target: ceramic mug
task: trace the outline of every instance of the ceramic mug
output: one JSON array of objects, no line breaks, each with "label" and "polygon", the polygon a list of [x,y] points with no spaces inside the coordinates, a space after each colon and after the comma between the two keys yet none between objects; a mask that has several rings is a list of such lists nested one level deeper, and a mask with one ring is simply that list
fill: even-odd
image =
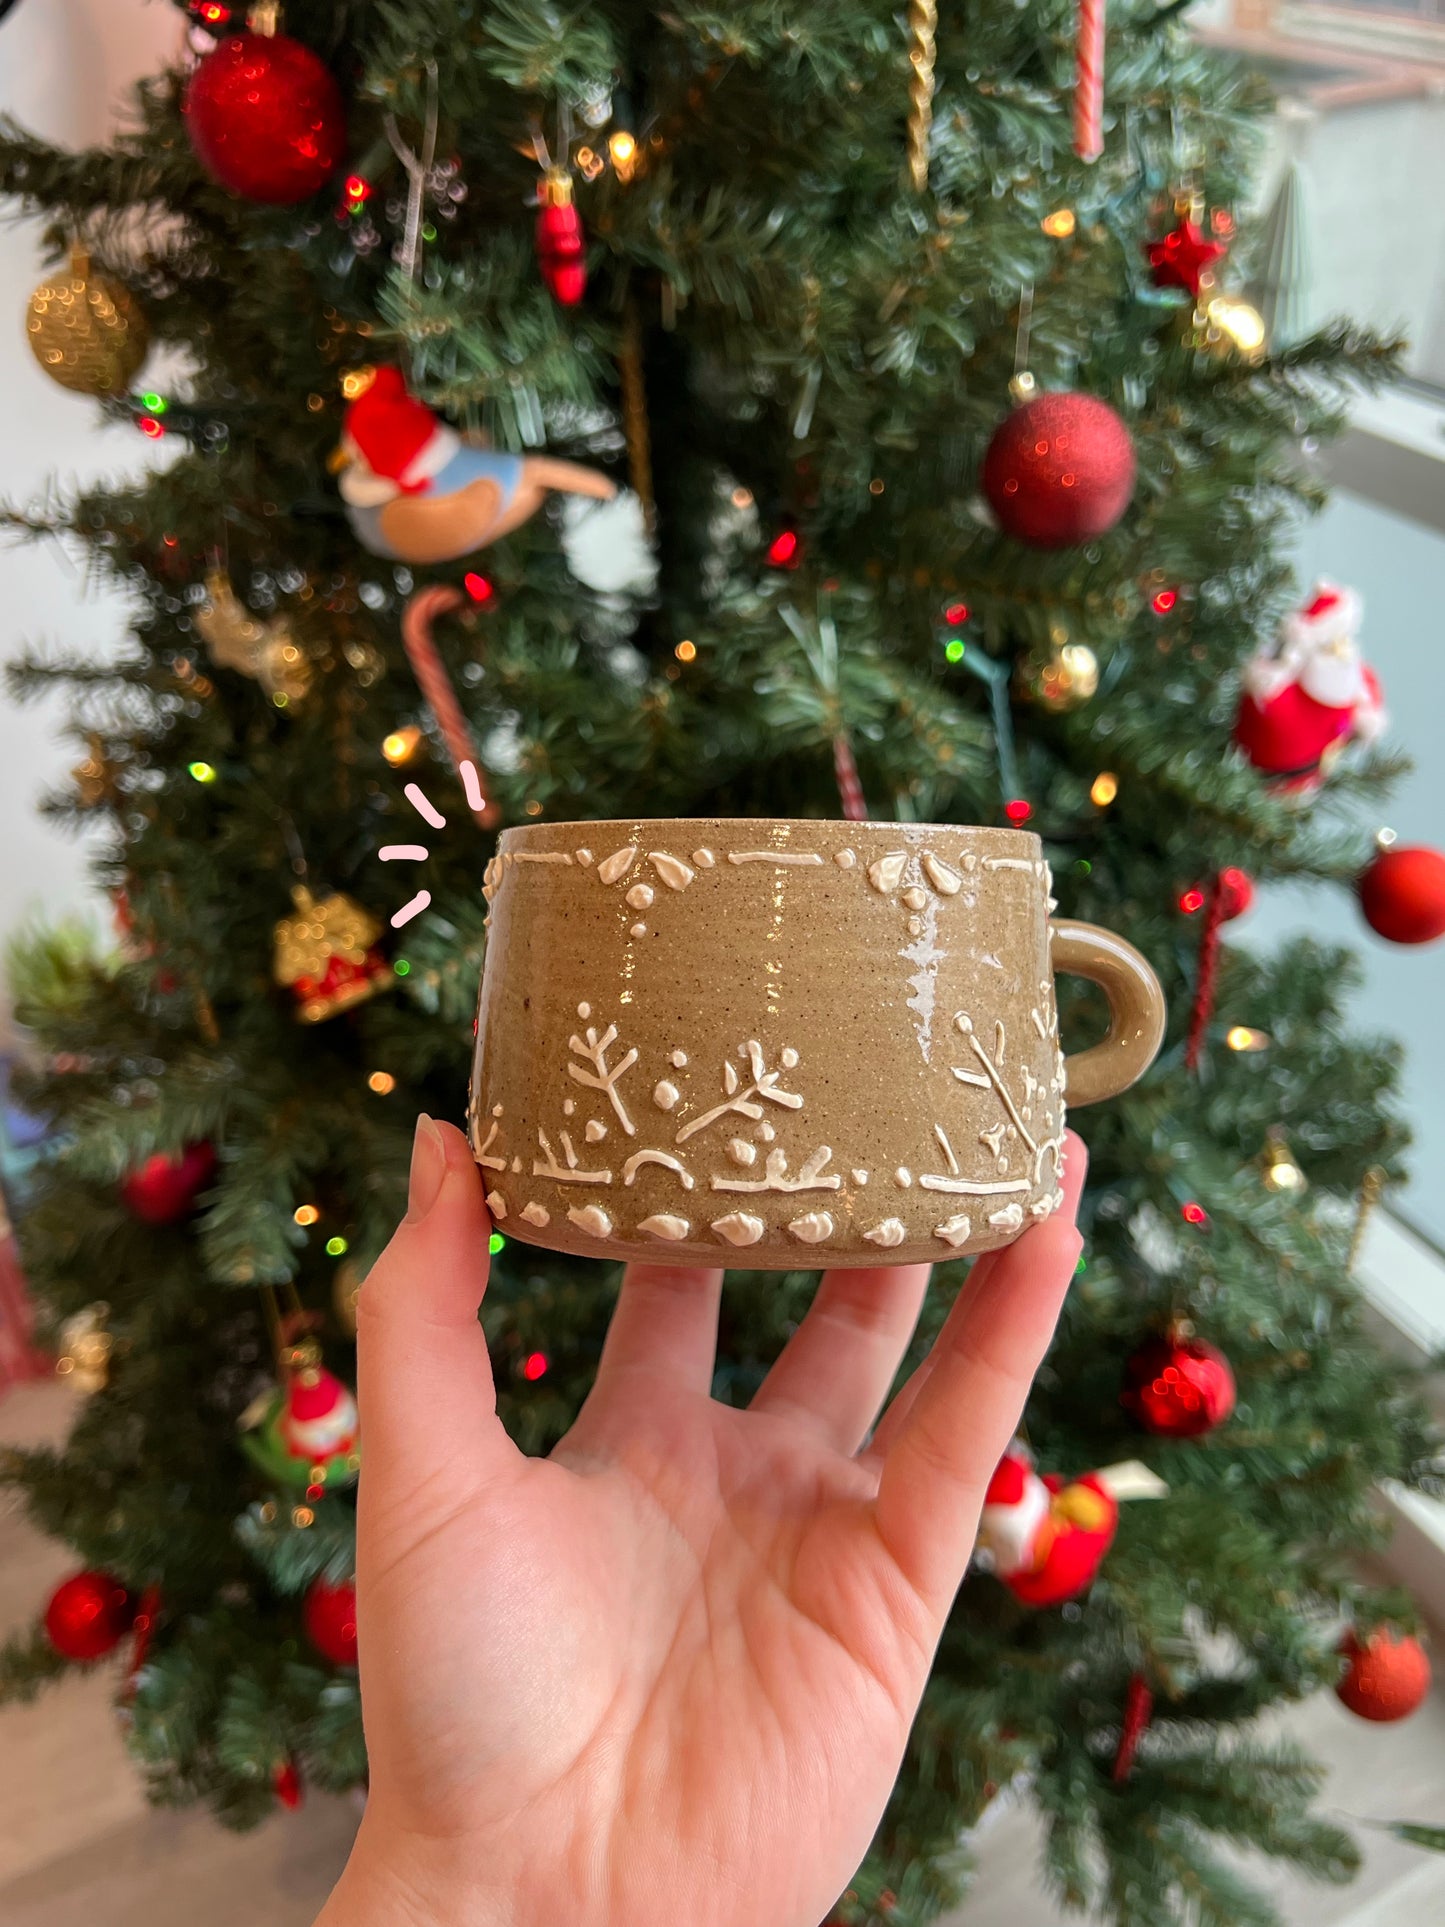
[{"label": "ceramic mug", "polygon": [[[1001,1247],[1060,1204],[1065,1098],[1083,1105],[1121,1092],[1150,1065],[1163,1035],[1164,997],[1149,964],[1121,938],[1083,922],[1050,922],[1050,878],[1037,836],[1013,829],[776,819],[664,820],[536,824],[505,830],[484,877],[489,926],[469,1108],[469,1128],[494,1218],[510,1237],[585,1256],[781,1269],[927,1261]],[[1059,1045],[1054,971],[1078,973],[1103,987],[1112,1016],[1105,1040],[1066,1060]]]}]

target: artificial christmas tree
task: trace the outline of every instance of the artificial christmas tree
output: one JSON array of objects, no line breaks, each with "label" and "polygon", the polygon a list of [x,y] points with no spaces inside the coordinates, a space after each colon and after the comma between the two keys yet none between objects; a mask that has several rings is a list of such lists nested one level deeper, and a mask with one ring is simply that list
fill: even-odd
[{"label": "artificial christmas tree", "polygon": [[[413,1114],[462,1115],[495,826],[551,819],[849,816],[1029,827],[1042,837],[1061,911],[1122,932],[1154,963],[1172,1003],[1164,1053],[1137,1089],[1093,1112],[1083,1265],[1025,1420],[1039,1484],[1137,1456],[1169,1487],[1154,1504],[1058,1511],[1087,1558],[1047,1605],[981,1569],[961,1591],[893,1800],[837,1920],[923,1927],[959,1892],[959,1837],[1015,1779],[1042,1810],[1055,1890],[1123,1927],[1268,1920],[1221,1847],[1246,1843],[1333,1878],[1354,1862],[1349,1836],[1309,1807],[1316,1771],[1249,1725],[1259,1712],[1337,1679],[1336,1628],[1408,1623],[1408,1607],[1353,1576],[1377,1478],[1424,1479],[1434,1447],[1419,1403],[1364,1333],[1342,1209],[1369,1169],[1399,1167],[1394,1047],[1342,1031],[1348,960],[1309,942],[1262,960],[1220,941],[1230,871],[1348,883],[1370,851],[1340,802],[1379,787],[1387,764],[1306,744],[1307,807],[1276,791],[1301,765],[1233,747],[1243,671],[1300,597],[1285,555],[1293,512],[1317,497],[1304,445],[1335,427],[1351,390],[1389,377],[1399,350],[1342,322],[1273,356],[1152,279],[1143,249],[1171,223],[1183,150],[1205,208],[1244,206],[1263,89],[1194,47],[1172,7],[1045,0],[899,15],[878,0],[556,10],[538,0],[291,0],[283,30],[338,87],[302,176],[223,187],[196,155],[184,72],[157,77],[115,150],[64,154],[11,127],[0,139],[0,187],[43,222],[55,265],[78,236],[103,279],[136,292],[176,390],[105,401],[169,455],[147,479],[15,517],[29,532],[66,531],[136,601],[131,649],[103,662],[32,651],[13,672],[21,695],[74,685],[77,735],[99,730],[107,782],[50,807],[112,828],[100,869],[134,919],[133,953],[119,960],[36,938],[16,956],[15,996],[46,1060],[25,1093],[59,1138],[22,1227],[28,1268],[58,1324],[104,1297],[113,1352],[63,1451],[8,1454],[3,1473],[84,1566],[156,1606],[126,1703],[127,1741],[161,1799],[206,1801],[233,1824],[366,1776],[356,1683],[306,1639],[308,1597],[354,1572],[351,1319],[340,1314],[402,1211]],[[359,541],[338,446],[374,367],[389,366],[458,443],[645,480],[651,550],[630,588],[588,586],[561,502],[475,524],[485,562],[437,534],[410,562]],[[486,1313],[504,1419],[533,1452],[557,1438],[589,1384],[615,1285],[608,1266],[511,1242],[503,1226]],[[1140,1430],[1118,1399],[1122,1369],[1145,1335],[1189,1321],[1230,1361],[1236,1417],[1193,1439]],[[273,930],[308,877],[393,924],[361,948],[368,989],[297,1022],[296,976],[273,981]],[[738,1272],[729,1282],[716,1395],[745,1403],[812,1291],[807,1274]],[[1051,509],[1008,532],[988,514],[985,455],[1008,411],[1027,326]],[[301,652],[306,690],[213,666],[204,617],[221,574],[241,611]],[[321,1469],[282,1437],[288,1355],[305,1335],[307,1373],[345,1419]],[[127,1174],[172,1168],[190,1145],[216,1157],[173,1210],[126,1208]],[[1108,444],[1103,473],[1069,466],[1054,397],[1084,397]],[[38,1624],[0,1655],[0,1691],[27,1692],[64,1666]],[[1028,685],[1068,647],[1093,656],[1065,702],[1027,700]],[[1065,988],[1060,1019],[1069,1049],[1100,1034],[1092,991]],[[1259,1159],[1286,1132],[1309,1189],[1265,1185]],[[966,1265],[939,1266],[918,1343],[931,1339]],[[995,492],[1001,521],[1031,485],[1027,447]],[[1204,945],[1179,891],[1220,906]],[[402,463],[384,506],[426,495]]]}]

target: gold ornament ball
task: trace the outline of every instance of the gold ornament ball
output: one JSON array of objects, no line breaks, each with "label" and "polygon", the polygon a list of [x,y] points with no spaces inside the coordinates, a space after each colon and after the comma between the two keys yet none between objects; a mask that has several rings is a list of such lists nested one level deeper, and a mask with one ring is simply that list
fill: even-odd
[{"label": "gold ornament ball", "polygon": [[1069,643],[1055,649],[1045,661],[1027,667],[1024,676],[1024,693],[1051,713],[1066,713],[1087,703],[1098,692],[1099,666],[1094,652],[1085,644]]},{"label": "gold ornament ball", "polygon": [[69,272],[37,287],[29,299],[26,331],[35,358],[51,379],[64,388],[96,397],[124,394],[143,363],[149,343],[149,329],[142,309],[123,285],[91,269],[87,255],[78,249],[72,256]]}]

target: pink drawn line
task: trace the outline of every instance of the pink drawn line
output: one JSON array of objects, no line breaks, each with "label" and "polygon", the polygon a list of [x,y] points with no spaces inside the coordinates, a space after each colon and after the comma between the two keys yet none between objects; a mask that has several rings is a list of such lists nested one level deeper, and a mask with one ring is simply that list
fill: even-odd
[{"label": "pink drawn line", "polygon": [[425,860],[429,854],[427,847],[417,844],[400,844],[381,847],[378,853],[380,861],[387,862],[396,860],[419,861]]},{"label": "pink drawn line", "polygon": [[406,785],[404,791],[405,796],[430,827],[440,830],[446,826],[446,819],[431,803],[416,783],[412,782]]},{"label": "pink drawn line", "polygon": [[390,923],[393,928],[400,928],[425,910],[432,901],[430,893],[425,890],[421,890],[391,916]]},{"label": "pink drawn line", "polygon": [[462,759],[458,766],[468,806],[476,816],[482,817],[488,808],[487,802],[482,792],[479,779],[479,773],[476,765],[471,759]]}]

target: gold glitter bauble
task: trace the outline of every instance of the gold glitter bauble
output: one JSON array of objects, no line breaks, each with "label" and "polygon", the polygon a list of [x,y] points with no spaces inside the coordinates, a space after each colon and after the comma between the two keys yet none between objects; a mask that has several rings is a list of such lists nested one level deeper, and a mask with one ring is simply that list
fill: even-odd
[{"label": "gold glitter bauble", "polygon": [[1099,665],[1093,651],[1084,644],[1067,643],[1055,647],[1045,661],[1027,663],[1019,674],[1021,693],[1053,713],[1066,713],[1081,706],[1093,697],[1099,686]]},{"label": "gold glitter bauble", "polygon": [[84,249],[73,250],[68,274],[43,283],[31,294],[27,316],[27,334],[33,353],[43,370],[63,388],[97,397],[124,394],[143,363],[149,343],[149,328],[142,309],[124,285],[92,270]]},{"label": "gold glitter bauble", "polygon": [[236,595],[224,570],[214,570],[206,576],[207,602],[198,608],[193,619],[213,662],[256,679],[274,700],[279,697],[286,704],[299,701],[310,691],[312,666],[282,616],[264,620],[255,616]]}]

